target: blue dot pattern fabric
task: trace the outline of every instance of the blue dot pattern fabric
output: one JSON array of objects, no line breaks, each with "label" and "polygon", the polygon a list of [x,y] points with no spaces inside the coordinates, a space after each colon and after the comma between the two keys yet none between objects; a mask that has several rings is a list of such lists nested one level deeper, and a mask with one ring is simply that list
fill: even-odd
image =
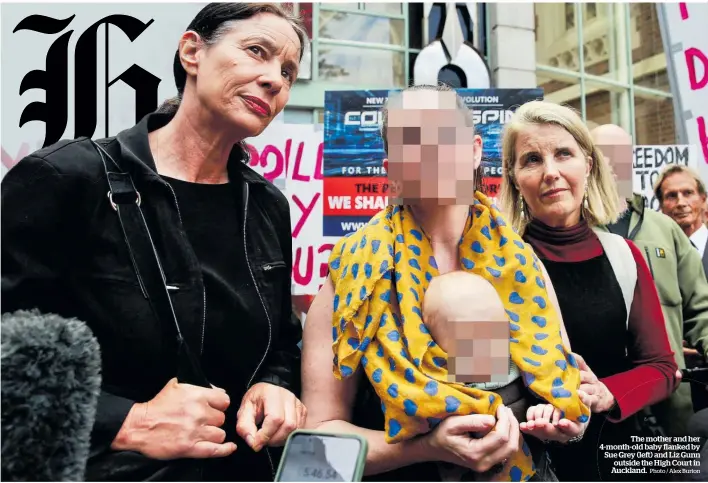
[{"label": "blue dot pattern fabric", "polygon": [[[341,379],[352,375],[352,368],[362,367],[385,408],[386,442],[397,443],[430,431],[434,424],[451,415],[494,414],[503,400],[493,392],[448,381],[447,354],[433,341],[423,322],[421,309],[423,296],[431,280],[439,274],[431,245],[409,211],[400,206],[389,206],[351,236],[342,238],[332,250],[329,266],[337,302],[332,321],[337,331],[333,333],[334,376]],[[560,336],[560,318],[549,301],[545,285],[537,282],[537,277],[543,278],[540,265],[532,250],[505,221],[502,215],[482,193],[478,192],[458,248],[463,269],[485,278],[494,286],[505,306],[510,323],[510,356],[524,376],[524,381],[532,392],[564,412],[568,419],[582,421],[591,414],[576,394],[580,383],[579,369],[567,362],[569,356]],[[533,460],[521,450],[512,457],[503,481],[518,481],[534,475]],[[369,264],[372,270],[361,269]]]}]

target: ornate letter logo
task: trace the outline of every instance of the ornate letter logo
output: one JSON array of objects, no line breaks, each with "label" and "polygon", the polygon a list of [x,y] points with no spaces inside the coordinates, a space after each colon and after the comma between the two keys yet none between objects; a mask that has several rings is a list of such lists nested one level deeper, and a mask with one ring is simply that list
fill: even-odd
[{"label": "ornate letter logo", "polygon": [[[136,122],[157,108],[159,78],[142,68],[134,64],[112,80],[108,80],[109,51],[108,32],[109,24],[119,28],[132,42],[150,26],[154,20],[145,23],[133,17],[125,15],[110,15],[91,25],[79,38],[76,45],[74,58],[75,68],[75,84],[74,137],[93,137],[97,125],[98,103],[97,89],[98,67],[97,63],[98,27],[106,25],[105,51],[106,81],[104,86],[105,100],[105,135],[109,136],[109,88],[118,81],[122,81],[135,91],[135,116]],[[23,78],[20,88],[20,95],[31,89],[41,89],[45,91],[46,97],[44,102],[33,102],[23,110],[19,123],[19,127],[30,121],[43,121],[46,127],[44,147],[59,141],[66,130],[68,119],[68,46],[73,30],[69,30],[58,38],[47,51],[45,70],[33,70]],[[13,31],[28,30],[44,34],[59,34],[74,20],[75,15],[62,20],[40,15],[31,15],[21,21]]]},{"label": "ornate letter logo", "polygon": [[477,27],[472,19],[477,17],[470,14],[477,4],[435,3],[424,3],[425,21],[428,25],[429,38],[433,40],[420,52],[415,61],[414,70],[414,84],[436,84],[441,81],[457,88],[491,88],[491,72],[483,56],[474,46],[472,32]]}]

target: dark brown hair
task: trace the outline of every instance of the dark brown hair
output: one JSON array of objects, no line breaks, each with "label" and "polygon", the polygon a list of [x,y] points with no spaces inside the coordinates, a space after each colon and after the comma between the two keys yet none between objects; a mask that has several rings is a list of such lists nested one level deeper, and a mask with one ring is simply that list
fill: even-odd
[{"label": "dark brown hair", "polygon": [[[233,26],[233,22],[248,19],[260,13],[270,13],[278,16],[288,21],[300,40],[300,61],[305,51],[307,40],[307,34],[302,20],[280,4],[276,3],[245,3],[211,3],[207,5],[196,15],[185,31],[192,31],[198,34],[203,42],[208,45],[213,45],[223,38]],[[182,65],[177,51],[174,58],[173,71],[175,83],[178,93],[176,97],[167,100],[158,108],[157,113],[173,113],[177,111],[186,86],[187,74]]]}]

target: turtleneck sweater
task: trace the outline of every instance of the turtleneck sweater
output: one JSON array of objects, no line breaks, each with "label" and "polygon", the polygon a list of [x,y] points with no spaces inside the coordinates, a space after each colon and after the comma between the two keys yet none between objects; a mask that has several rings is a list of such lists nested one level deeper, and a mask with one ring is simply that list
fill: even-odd
[{"label": "turtleneck sweater", "polygon": [[580,354],[597,377],[614,396],[616,403],[609,412],[594,413],[580,443],[548,448],[549,454],[559,481],[575,481],[579,477],[587,481],[627,481],[613,472],[613,459],[604,458],[597,448],[603,445],[632,444],[631,435],[637,435],[636,423],[642,418],[637,413],[644,408],[667,398],[677,386],[676,366],[669,343],[659,299],[650,271],[639,250],[631,241],[618,238],[619,242],[628,244],[637,267],[637,282],[628,316],[627,309],[617,277],[598,237],[585,220],[569,228],[554,228],[535,220],[527,227],[524,238],[535,250],[547,272],[557,298],[563,320],[573,352]]},{"label": "turtleneck sweater", "polygon": [[[584,219],[574,227],[551,227],[534,219],[528,226],[523,237],[534,249],[546,268],[561,306],[561,312],[571,345],[588,363],[615,398],[617,406],[607,418],[615,422],[624,420],[644,408],[667,398],[677,386],[678,381],[675,374],[677,367],[674,361],[656,288],[649,268],[640,251],[633,242],[626,240],[637,266],[637,281],[626,329],[625,324],[626,311],[625,307],[607,307],[611,305],[624,304],[618,284],[598,237]],[[597,372],[589,361],[596,360],[600,366],[607,358],[607,334],[617,334],[626,340],[627,358],[616,366],[605,365],[604,375]],[[588,353],[584,354],[575,348],[583,347]],[[614,325],[610,327],[611,320],[601,320],[613,317]],[[601,286],[586,286],[598,282]]]}]

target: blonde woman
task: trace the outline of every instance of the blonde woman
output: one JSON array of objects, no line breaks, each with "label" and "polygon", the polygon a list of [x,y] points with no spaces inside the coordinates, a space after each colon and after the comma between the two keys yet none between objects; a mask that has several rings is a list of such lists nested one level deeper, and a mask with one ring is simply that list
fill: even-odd
[{"label": "blonde woman", "polygon": [[551,457],[559,480],[617,480],[618,474],[611,474],[613,460],[603,458],[598,444],[632,443],[628,436],[638,434],[634,415],[644,407],[667,398],[677,386],[676,367],[670,347],[657,294],[648,266],[634,244],[616,235],[594,231],[593,227],[612,222],[617,210],[614,180],[588,129],[573,110],[550,102],[534,101],[521,106],[506,126],[502,143],[504,177],[500,202],[514,227],[533,248],[545,266],[557,294],[562,315],[574,353],[580,354],[581,389],[594,396],[593,416],[583,441],[575,445],[551,448]]}]

